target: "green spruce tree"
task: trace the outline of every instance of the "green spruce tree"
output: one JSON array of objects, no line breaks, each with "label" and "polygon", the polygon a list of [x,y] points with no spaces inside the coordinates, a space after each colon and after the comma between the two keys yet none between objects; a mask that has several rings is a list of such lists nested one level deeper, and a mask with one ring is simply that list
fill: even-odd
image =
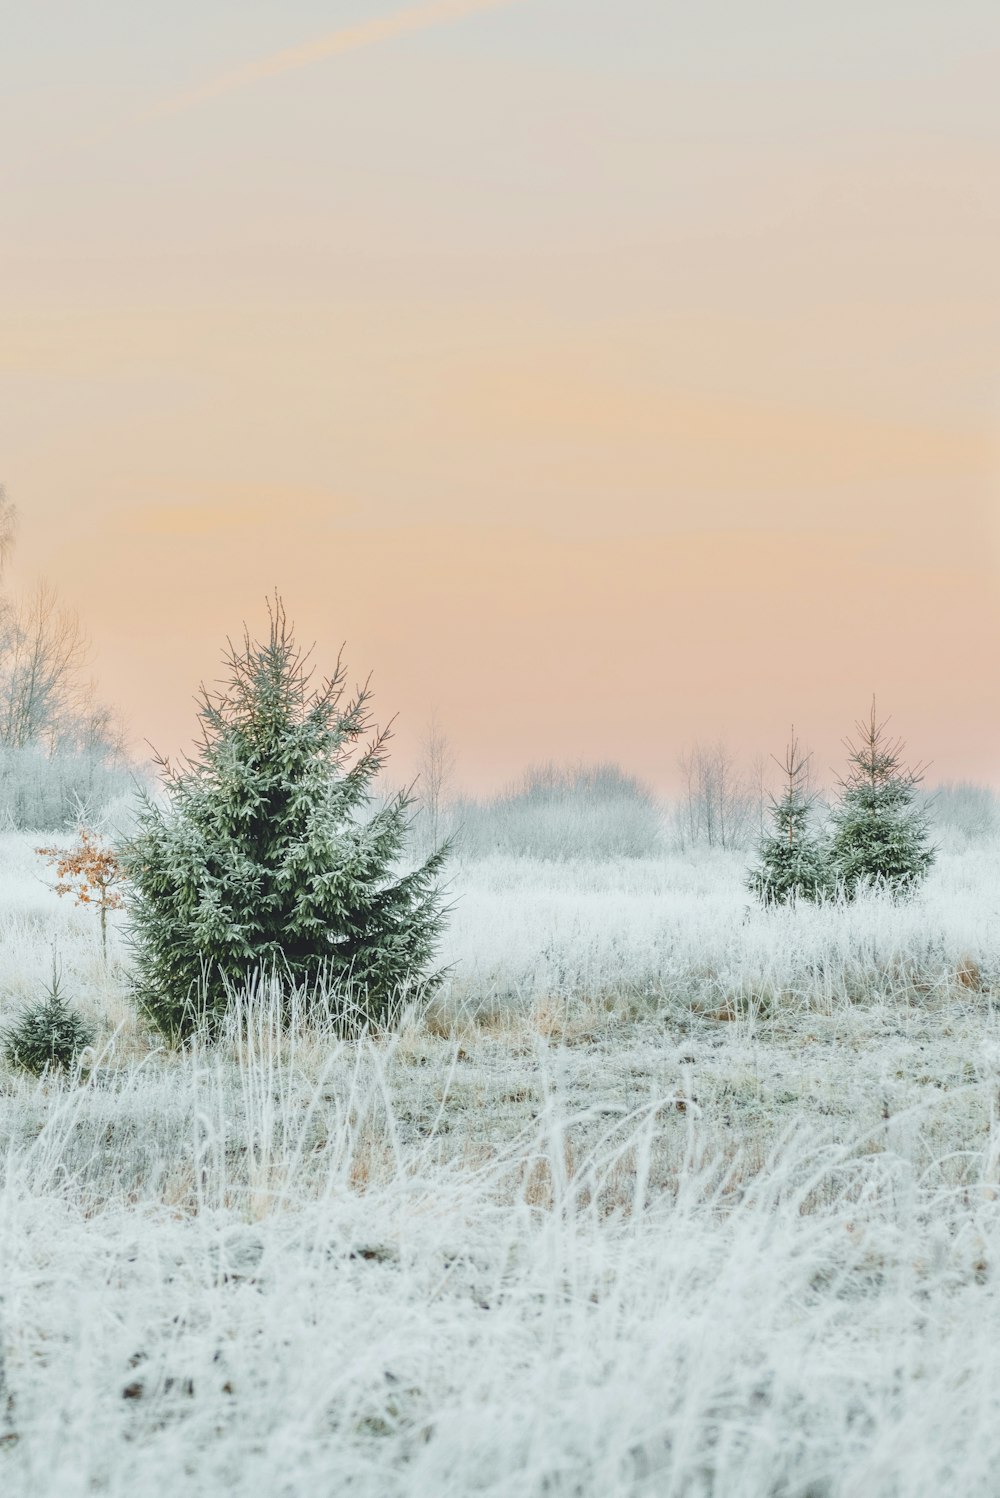
[{"label": "green spruce tree", "polygon": [[929,841],[927,816],[917,802],[917,788],[923,777],[921,768],[909,769],[902,762],[903,741],[886,736],[886,721],[878,722],[874,697],[869,718],[856,724],[857,742],[845,740],[851,769],[841,784],[841,802],[833,813],[832,868],[847,898],[853,898],[864,887],[881,889],[896,896],[905,896],[924,878],[935,859],[936,850]]},{"label": "green spruce tree", "polygon": [[793,727],[784,761],[776,760],[785,775],[785,786],[780,798],[771,797],[772,830],[761,840],[758,850],[758,864],[748,875],[747,886],[764,905],[787,904],[799,899],[818,900],[827,889],[829,880],[825,849],[810,827],[814,797],[808,790],[809,756],[801,754]]},{"label": "green spruce tree", "polygon": [[448,849],[438,848],[418,867],[401,872],[407,837],[409,797],[402,793],[372,813],[373,783],[385,760],[389,730],[371,732],[368,684],[345,702],[345,671],[339,661],[334,676],[315,687],[307,655],[297,647],[280,598],[275,597],[267,642],[228,643],[225,684],[200,695],[201,740],[193,756],[177,769],[160,760],[167,805],[146,798],[135,837],[126,852],[137,1002],[172,1040],[218,1024],[232,991],[260,972],[315,993],[349,992],[365,1017],[383,1020],[398,995],[426,977],[443,919],[437,877]]},{"label": "green spruce tree", "polygon": [[10,1063],[39,1076],[46,1070],[72,1070],[79,1060],[82,1052],[93,1043],[93,1034],[90,1027],[67,999],[62,988],[61,975],[54,951],[52,978],[43,998],[28,1005],[14,1025],[0,1030],[0,1051]]}]

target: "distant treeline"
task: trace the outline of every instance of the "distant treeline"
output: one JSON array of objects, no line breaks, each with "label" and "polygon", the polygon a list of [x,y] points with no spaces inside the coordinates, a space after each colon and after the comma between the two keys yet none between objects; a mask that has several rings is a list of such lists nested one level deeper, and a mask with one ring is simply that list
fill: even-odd
[{"label": "distant treeline", "polygon": [[[440,798],[433,821],[437,839],[451,837],[459,854],[469,857],[496,855],[549,859],[647,857],[658,853],[717,848],[747,852],[756,846],[767,824],[772,794],[760,759],[741,771],[723,746],[693,749],[682,761],[683,790],[672,798],[661,798],[640,779],[615,763],[533,766],[501,793],[485,798]],[[1000,794],[988,787],[964,781],[946,783],[917,793],[927,812],[936,844],[944,851],[957,851],[1000,831]],[[418,842],[429,843],[429,819],[420,800],[418,781],[415,831]],[[829,803],[818,795],[813,813],[820,824],[829,813]]]}]

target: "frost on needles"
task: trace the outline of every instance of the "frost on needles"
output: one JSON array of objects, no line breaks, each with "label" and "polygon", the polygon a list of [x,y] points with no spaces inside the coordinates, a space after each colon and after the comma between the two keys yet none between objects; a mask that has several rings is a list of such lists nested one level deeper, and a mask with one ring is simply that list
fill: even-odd
[{"label": "frost on needles", "polygon": [[345,667],[315,687],[307,653],[297,646],[281,600],[274,598],[267,642],[253,641],[246,629],[241,646],[228,645],[225,680],[214,693],[202,688],[199,703],[201,740],[193,756],[177,769],[161,760],[166,805],[147,798],[126,861],[132,889],[131,934],[136,962],[135,996],[152,1020],[168,1037],[183,1038],[201,1025],[216,1026],[231,994],[258,973],[275,974],[288,985],[316,994],[349,994],[364,1018],[383,1020],[401,994],[425,983],[442,921],[442,900],[437,880],[447,849],[439,848],[417,868],[401,869],[407,841],[409,797],[402,792],[372,813],[373,783],[385,761],[388,730],[372,731],[367,684],[345,701]]},{"label": "frost on needles", "polygon": [[793,728],[784,761],[779,762],[785,777],[785,788],[780,798],[772,798],[771,812],[772,828],[759,845],[757,866],[750,871],[747,881],[748,888],[766,905],[793,903],[799,899],[818,900],[827,891],[829,876],[824,848],[811,825],[815,797],[809,791],[809,756],[801,753]]},{"label": "frost on needles", "polygon": [[927,814],[916,798],[923,771],[907,769],[902,760],[902,740],[888,738],[885,722],[879,722],[873,698],[869,718],[856,724],[857,742],[846,740],[850,769],[840,783],[841,799],[831,814],[828,835],[818,836],[812,825],[813,796],[808,791],[808,757],[801,754],[793,731],[782,767],[786,784],[781,798],[772,798],[771,829],[758,846],[758,862],[747,875],[747,886],[766,906],[837,896],[850,901],[866,890],[904,899],[916,889],[934,862],[936,851],[930,840]]},{"label": "frost on needles", "polygon": [[927,815],[917,801],[917,790],[923,777],[921,768],[909,769],[902,762],[903,741],[887,736],[885,721],[879,722],[873,697],[869,718],[856,723],[857,742],[846,740],[850,769],[841,784],[841,801],[832,814],[833,831],[830,853],[833,869],[846,897],[852,898],[864,887],[879,889],[898,897],[906,896],[921,882],[934,862],[936,851],[930,840]]}]

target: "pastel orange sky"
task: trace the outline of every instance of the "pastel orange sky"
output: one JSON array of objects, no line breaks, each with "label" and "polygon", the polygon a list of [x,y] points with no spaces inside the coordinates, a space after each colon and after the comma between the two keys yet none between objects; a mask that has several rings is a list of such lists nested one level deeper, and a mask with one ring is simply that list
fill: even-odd
[{"label": "pastel orange sky", "polygon": [[215,675],[224,636],[266,623],[265,597],[276,586],[324,665],[342,643],[353,676],[373,675],[377,712],[398,715],[396,770],[408,775],[432,705],[452,741],[466,788],[497,786],[532,760],[613,758],[669,789],[685,746],[722,736],[739,756],[781,750],[792,718],[824,771],[873,692],[934,778],[1000,779],[1000,104],[1000,11],[979,0],[806,6],[786,0],[682,6],[647,0],[440,0],[399,8],[369,0],[288,0],[282,7],[182,0],[153,17],[115,0],[90,8],[58,0],[15,15],[0,63],[4,226],[0,247],[0,474],[22,515],[16,579],[47,575],[89,626],[102,694],[122,708],[134,740],[175,753],[190,741],[195,687]]}]

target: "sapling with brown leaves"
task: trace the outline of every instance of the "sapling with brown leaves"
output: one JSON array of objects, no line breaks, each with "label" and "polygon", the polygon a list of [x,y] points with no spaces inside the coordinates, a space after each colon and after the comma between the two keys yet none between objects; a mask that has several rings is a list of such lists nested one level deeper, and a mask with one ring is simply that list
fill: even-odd
[{"label": "sapling with brown leaves", "polygon": [[76,844],[69,848],[43,847],[34,850],[55,865],[57,880],[55,890],[58,895],[74,895],[76,904],[94,906],[99,911],[102,954],[105,965],[107,961],[107,924],[109,912],[124,906],[124,871],[115,851],[92,830],[80,828]]}]

